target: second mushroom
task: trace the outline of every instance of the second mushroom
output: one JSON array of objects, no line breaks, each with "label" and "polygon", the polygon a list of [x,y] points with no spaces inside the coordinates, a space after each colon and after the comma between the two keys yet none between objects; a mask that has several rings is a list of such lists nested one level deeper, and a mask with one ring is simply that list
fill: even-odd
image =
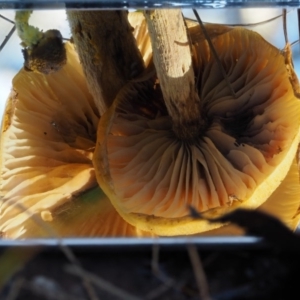
[{"label": "second mushroom", "polygon": [[257,208],[267,201],[269,206],[278,205],[289,211],[289,219],[294,225],[298,223],[299,193],[299,177],[294,178],[295,190],[290,196],[280,201],[272,198],[273,193],[282,183],[294,161],[299,142],[300,103],[294,92],[287,69],[285,58],[279,50],[264,40],[259,34],[245,29],[211,25],[205,28],[211,40],[211,45],[198,25],[190,24],[188,40],[180,10],[168,11],[159,10],[145,13],[152,44],[154,64],[157,72],[148,80],[138,80],[130,82],[119,92],[111,108],[102,116],[98,128],[96,149],[93,160],[98,182],[123,218],[132,225],[159,235],[172,235],[193,234],[213,229],[219,226],[205,221],[193,220],[190,216],[190,206],[207,217],[215,217],[239,207]]}]

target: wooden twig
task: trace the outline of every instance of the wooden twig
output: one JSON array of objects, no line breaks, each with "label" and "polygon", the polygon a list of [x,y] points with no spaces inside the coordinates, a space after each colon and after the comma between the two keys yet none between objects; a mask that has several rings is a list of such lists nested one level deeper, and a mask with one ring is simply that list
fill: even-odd
[{"label": "wooden twig", "polygon": [[210,294],[209,293],[209,289],[204,270],[201,262],[200,257],[194,244],[187,244],[187,249],[191,263],[194,273],[199,292],[199,299],[204,300],[211,300]]},{"label": "wooden twig", "polygon": [[81,277],[83,281],[83,284],[87,293],[90,298],[90,300],[99,300],[94,289],[89,280],[87,277],[85,277],[83,269],[80,263],[70,248],[66,245],[65,245],[63,240],[53,229],[53,228],[46,223],[40,219],[34,214],[29,211],[31,210],[26,209],[23,205],[19,203],[15,203],[15,201],[8,201],[11,202],[13,206],[14,205],[20,209],[20,211],[25,211],[30,217],[39,227],[44,229],[49,235],[49,237],[51,237],[57,239],[58,245],[62,252],[69,261],[79,270],[78,272],[82,271],[81,272]]},{"label": "wooden twig", "polygon": [[4,19],[4,20],[9,22],[13,24],[14,24],[16,23],[12,20],[6,17],[1,14],[0,13],[0,18]]},{"label": "wooden twig", "polygon": [[179,139],[186,140],[192,140],[197,137],[203,128],[203,121],[201,117],[199,96],[195,84],[195,78],[192,63],[190,44],[184,20],[180,9],[170,10],[166,9],[148,10],[144,13],[153,50],[153,60],[157,73],[160,86],[168,112],[172,119],[173,130]]},{"label": "wooden twig", "polygon": [[140,300],[142,299],[138,297],[133,295],[109,282],[99,277],[94,274],[78,269],[75,265],[69,265],[65,267],[65,271],[70,274],[80,276],[84,275],[88,280],[98,287],[114,296],[121,298],[119,299],[134,300]]},{"label": "wooden twig", "polygon": [[4,47],[11,37],[15,31],[16,30],[16,26],[14,25],[11,29],[7,36],[6,36],[0,46],[0,53]]},{"label": "wooden twig", "polygon": [[8,294],[5,300],[13,300],[17,299],[20,293],[21,288],[23,287],[25,282],[25,278],[23,277],[18,277],[20,278],[16,278],[11,284],[11,286]]},{"label": "wooden twig", "polygon": [[285,43],[286,44],[288,43],[288,39],[287,26],[287,10],[285,8],[281,11],[283,11],[282,15],[283,17],[283,28]]},{"label": "wooden twig", "polygon": [[101,116],[114,100],[117,94],[126,83],[142,73],[144,70],[144,62],[133,35],[131,25],[129,24],[126,11],[97,11],[67,10],[67,14],[73,39],[86,77],[88,86]]},{"label": "wooden twig", "polygon": [[174,286],[175,282],[172,278],[169,278],[160,271],[159,264],[159,254],[160,248],[158,244],[153,244],[152,249],[152,253],[151,268],[152,272],[158,279],[162,281],[163,284],[161,285],[156,289],[152,291],[145,296],[145,300],[149,300],[156,299],[162,294]]}]

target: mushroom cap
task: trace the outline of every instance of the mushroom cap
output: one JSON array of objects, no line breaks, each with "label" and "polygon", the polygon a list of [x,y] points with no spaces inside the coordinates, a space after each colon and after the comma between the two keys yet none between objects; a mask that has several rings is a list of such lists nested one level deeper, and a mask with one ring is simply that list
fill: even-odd
[{"label": "mushroom cap", "polygon": [[300,102],[294,95],[283,57],[278,49],[268,43],[258,34],[242,28],[229,29],[226,27],[211,38],[237,98],[233,98],[227,84],[207,43],[203,37],[192,37],[195,74],[199,77],[197,86],[201,103],[201,117],[206,121],[206,126],[197,139],[190,141],[183,141],[177,138],[172,129],[172,122],[165,107],[159,85],[155,78],[146,82],[132,82],[122,89],[112,106],[101,119],[98,126],[96,150],[93,158],[98,182],[110,199],[117,210],[127,222],[141,229],[160,235],[192,234],[213,229],[221,225],[192,219],[189,214],[190,205],[208,217],[215,217],[239,207],[256,208],[266,201],[286,176],[295,157],[299,141],[300,109]]},{"label": "mushroom cap", "polygon": [[[300,196],[299,179],[299,175],[297,159],[295,158],[286,176],[275,191],[271,195],[262,205],[256,209],[263,212],[276,217],[292,230],[296,230],[298,226],[300,218],[300,201],[299,203]],[[229,224],[213,230],[211,230],[201,234],[202,235],[242,235],[246,232],[241,228],[233,224]]]},{"label": "mushroom cap", "polygon": [[296,157],[293,162],[287,175],[276,190],[272,194],[258,209],[262,211],[277,217],[280,220],[286,224],[291,230],[296,230],[299,224],[300,218],[300,203],[299,172],[298,165]]},{"label": "mushroom cap", "polygon": [[83,192],[97,185],[95,174],[91,159],[94,151],[96,131],[99,115],[87,87],[83,73],[76,53],[72,45],[68,43],[66,47],[68,55],[68,62],[60,71],[47,75],[31,72],[27,72],[23,69],[13,78],[13,90],[7,102],[2,124],[1,141],[1,168],[0,191],[1,196],[0,209],[0,230],[10,237],[18,237],[25,232],[24,222],[34,215],[39,215],[46,220],[51,220],[51,210],[70,200]]},{"label": "mushroom cap", "polygon": [[57,72],[46,75],[34,72],[27,72],[23,69],[13,78],[13,89],[7,101],[2,124],[0,147],[2,154],[0,164],[1,171],[0,188],[0,231],[5,238],[85,236],[148,236],[152,235],[132,226],[122,219],[111,204],[109,200],[98,187],[92,162],[92,158],[95,146],[97,125],[99,120],[99,115],[91,95],[88,91],[85,78],[76,52],[72,44],[66,42],[67,64]]},{"label": "mushroom cap", "polygon": [[[92,193],[97,185],[94,169],[91,161],[95,145],[97,125],[99,120],[99,114],[87,87],[85,78],[76,52],[72,44],[66,43],[64,47],[66,52],[67,62],[59,65],[62,69],[46,76],[35,72],[26,72],[26,68],[22,69],[15,77],[13,81],[13,90],[7,102],[2,124],[2,131],[0,144],[2,156],[0,163],[1,172],[0,187],[0,233],[9,238],[46,236],[49,232],[45,229],[39,230],[36,218],[41,218],[45,222],[51,221],[51,226],[59,236],[75,235],[84,236],[149,236],[149,234],[141,231],[129,224],[120,217],[108,200],[100,191]],[[147,27],[141,13],[130,13],[129,18],[133,27],[133,33],[142,52],[146,67],[149,63],[152,56],[150,41],[147,37]],[[91,194],[96,198],[93,205],[86,205],[82,204]],[[57,213],[64,207],[68,207],[66,214]],[[57,61],[50,59],[48,66]],[[40,63],[35,60],[30,60],[35,65]],[[82,208],[78,214],[78,206]],[[76,218],[69,218],[76,215]]]}]

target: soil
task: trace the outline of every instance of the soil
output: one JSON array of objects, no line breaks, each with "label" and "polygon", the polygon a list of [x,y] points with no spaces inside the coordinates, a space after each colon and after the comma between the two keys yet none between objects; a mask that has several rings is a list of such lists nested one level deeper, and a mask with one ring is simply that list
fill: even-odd
[{"label": "soil", "polygon": [[[221,244],[203,246],[195,244],[160,246],[156,245],[140,246],[119,246],[113,247],[91,246],[80,248],[71,247],[62,249],[58,247],[39,248],[35,247],[2,249],[1,259],[6,256],[13,266],[19,263],[21,270],[13,272],[13,276],[9,279],[1,290],[0,299],[29,299],[33,300],[44,299],[58,300],[63,299],[96,299],[112,300],[117,299],[143,299],[148,300],[155,299],[170,300],[193,299],[214,299],[218,300],[237,299],[295,299],[298,289],[300,259],[299,254],[300,237],[290,232],[281,236],[287,229],[277,221],[260,215],[252,215],[250,226],[244,226],[248,232],[263,236],[264,242],[251,245],[238,244],[227,247]],[[260,234],[254,229],[260,221],[265,222],[263,227],[269,229]],[[5,266],[2,262],[2,271]],[[26,257],[31,259],[26,262]],[[68,255],[63,254],[68,251]]]}]

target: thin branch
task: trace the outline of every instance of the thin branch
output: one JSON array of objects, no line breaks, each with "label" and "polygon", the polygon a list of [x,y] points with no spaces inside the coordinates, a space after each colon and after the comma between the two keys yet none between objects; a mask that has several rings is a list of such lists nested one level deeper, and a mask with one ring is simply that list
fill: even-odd
[{"label": "thin branch", "polygon": [[15,22],[11,20],[8,18],[7,18],[1,14],[0,13],[0,17],[5,20],[13,24],[15,24]]},{"label": "thin branch", "polygon": [[160,271],[159,264],[159,251],[160,249],[158,244],[153,244],[152,249],[152,253],[151,268],[152,272],[158,279],[162,281],[162,285],[152,291],[145,296],[145,300],[149,300],[156,299],[161,295],[171,288],[175,286],[175,281],[171,278],[169,278],[164,274]]},{"label": "thin branch", "polygon": [[188,252],[193,269],[195,277],[199,292],[199,299],[204,300],[211,300],[211,298],[209,294],[209,289],[204,270],[198,253],[196,247],[192,244],[188,244],[187,247]]},{"label": "thin branch", "polygon": [[225,80],[228,87],[232,96],[235,98],[237,98],[236,94],[231,84],[224,68],[215,49],[213,44],[210,38],[202,21],[196,9],[193,9],[193,11],[199,24],[208,43],[211,51],[218,65],[224,79]]},{"label": "thin branch", "polygon": [[[276,20],[282,17],[282,14],[279,15],[274,17],[263,21],[252,23],[228,23],[224,24],[222,23],[218,23],[202,22],[205,24],[224,25],[226,26],[237,27],[250,27],[254,26],[263,25],[275,20]],[[190,18],[186,18],[186,20],[194,21],[194,19]],[[288,14],[292,11],[288,11],[287,14]]]},{"label": "thin branch", "polygon": [[34,294],[41,297],[45,300],[84,300],[84,299],[77,297],[63,291],[57,283],[50,278],[48,278],[43,276],[39,276],[34,278],[34,279],[30,281],[26,281],[23,287],[23,289],[31,291]]},{"label": "thin branch", "polygon": [[94,289],[89,280],[84,274],[84,271],[80,263],[77,259],[73,252],[71,250],[66,244],[65,246],[63,239],[54,231],[52,227],[51,227],[40,219],[33,213],[25,207],[20,203],[18,203],[12,200],[8,200],[8,203],[14,204],[20,211],[24,212],[41,228],[42,228],[48,233],[49,237],[51,237],[57,239],[58,245],[62,252],[70,262],[71,263],[76,267],[78,271],[81,275],[81,279],[83,280],[83,284],[85,288],[87,293],[91,300],[99,300]]},{"label": "thin branch", "polygon": [[300,42],[298,41],[300,40],[297,40],[293,42],[289,45],[292,47]]},{"label": "thin branch", "polygon": [[287,26],[287,11],[284,7],[283,12],[283,28],[285,43],[286,44],[288,43],[288,39]]},{"label": "thin branch", "polygon": [[159,299],[160,296],[165,293],[174,286],[174,280],[170,278],[168,281],[164,282],[160,286],[153,290],[145,296],[145,300],[148,300]]},{"label": "thin branch", "polygon": [[151,269],[154,275],[158,276],[160,272],[159,265],[159,250],[160,248],[158,244],[153,244],[152,249],[152,254],[151,265]]},{"label": "thin branch", "polygon": [[11,286],[8,294],[5,300],[13,300],[17,299],[20,293],[21,288],[23,287],[25,282],[25,278],[24,277],[20,277],[16,279],[11,283]]},{"label": "thin branch", "polygon": [[88,11],[68,10],[67,15],[69,22],[73,40],[83,69],[85,74],[88,86],[101,116],[113,102],[116,96],[123,86],[130,80],[134,79],[144,71],[144,62],[132,32],[132,28],[128,21],[127,11]]},{"label": "thin branch", "polygon": [[11,37],[15,31],[16,30],[16,26],[14,25],[8,34],[3,41],[0,46],[0,53],[4,47]]},{"label": "thin branch", "polygon": [[101,278],[91,273],[78,269],[75,265],[69,265],[65,267],[65,271],[70,274],[80,276],[84,275],[91,282],[98,287],[112,295],[119,297],[120,299],[133,300],[140,300],[142,299],[138,297],[130,294],[126,291]]},{"label": "thin branch", "polygon": [[300,41],[300,10],[298,7],[297,11],[297,15],[298,25],[298,35]]}]

